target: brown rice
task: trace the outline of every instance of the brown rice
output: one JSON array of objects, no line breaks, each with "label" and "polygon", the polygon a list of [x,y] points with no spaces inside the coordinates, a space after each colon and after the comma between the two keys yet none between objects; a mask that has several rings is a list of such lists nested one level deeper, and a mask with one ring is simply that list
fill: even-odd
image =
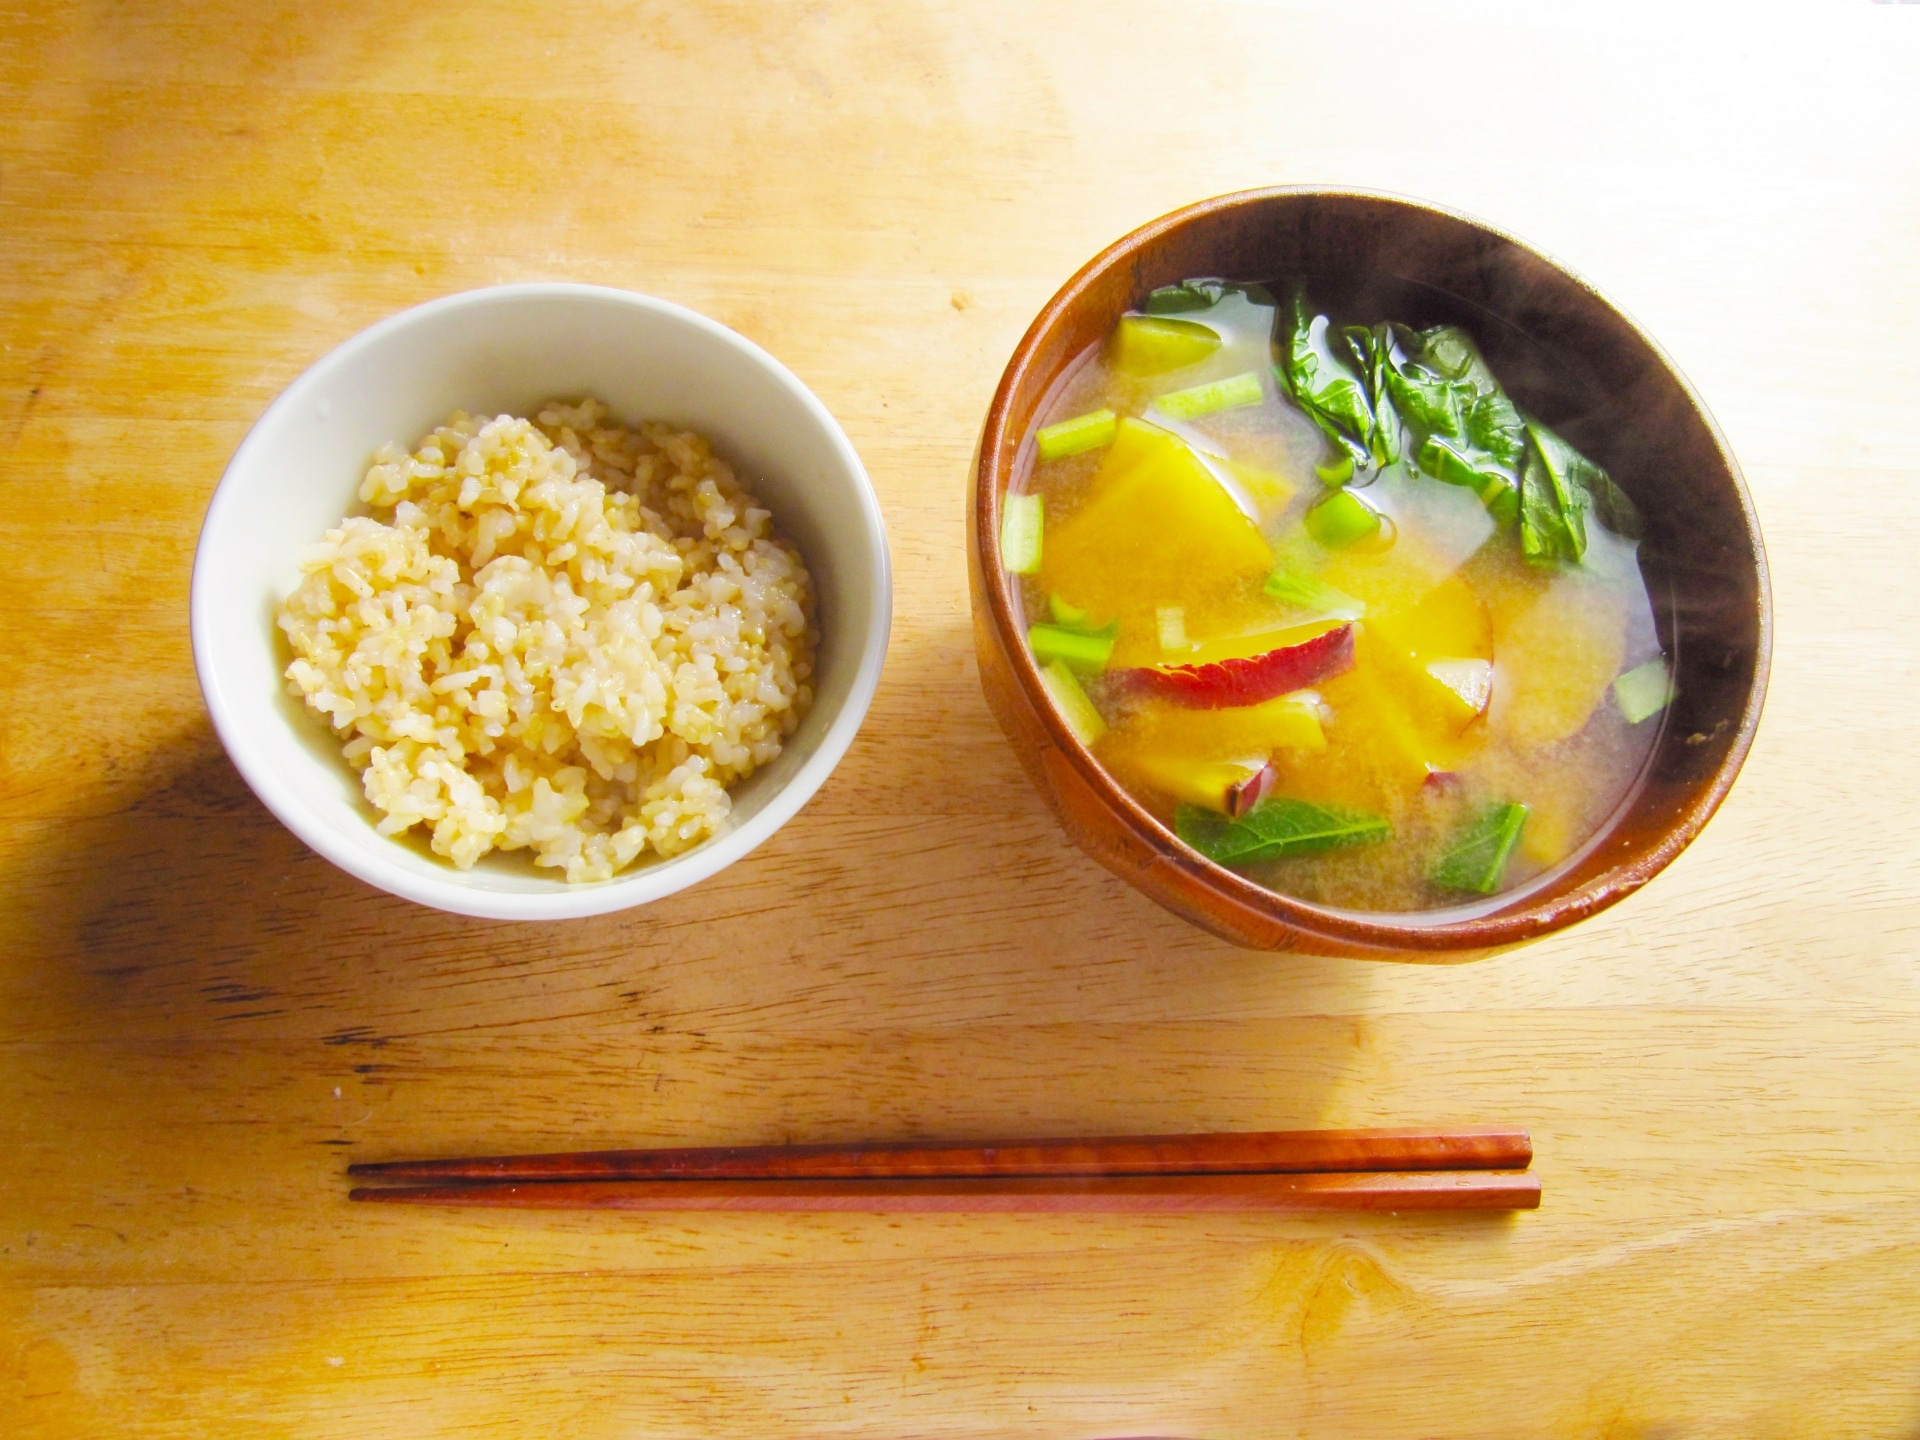
[{"label": "brown rice", "polygon": [[568,881],[605,880],[646,852],[673,856],[726,828],[730,785],[773,759],[809,709],[816,634],[810,577],[797,551],[772,531],[770,518],[701,436],[650,423],[632,429],[610,421],[605,405],[590,399],[540,406],[535,420],[455,414],[409,454],[389,443],[377,453],[358,493],[373,513],[344,519],[303,561],[304,577],[277,616],[295,656],[286,672],[290,690],[333,726],[387,835],[425,826],[432,850],[465,870],[491,850],[532,849],[535,865],[563,868]]}]

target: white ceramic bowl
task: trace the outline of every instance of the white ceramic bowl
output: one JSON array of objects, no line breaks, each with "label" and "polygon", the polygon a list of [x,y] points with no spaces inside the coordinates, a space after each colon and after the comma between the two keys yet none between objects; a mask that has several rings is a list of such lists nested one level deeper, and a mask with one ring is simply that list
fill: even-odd
[{"label": "white ceramic bowl", "polygon": [[[526,284],[455,294],[397,314],[345,342],[307,370],[266,411],[234,455],[212,499],[195,554],[191,607],[194,660],[213,723],[235,765],[264,804],[311,848],[357,877],[394,894],[443,910],[501,919],[549,920],[604,913],[653,901],[706,878],[749,853],[801,809],[845,753],[868,709],[883,663],[892,609],[889,557],[878,503],[861,463],[839,425],[805,386],[768,353],[719,324],[674,304],[615,289],[568,284]],[[491,856],[465,873],[417,848],[379,834],[357,776],[324,723],[286,693],[281,674],[289,658],[274,624],[275,607],[300,579],[296,557],[348,513],[374,449],[387,440],[409,445],[453,411],[526,414],[544,398],[587,393],[601,397],[623,420],[659,419],[707,434],[801,550],[816,583],[821,631],[813,709],[777,760],[735,787],[731,829],[679,857],[638,865],[606,882],[577,886],[533,868],[524,852]]]}]

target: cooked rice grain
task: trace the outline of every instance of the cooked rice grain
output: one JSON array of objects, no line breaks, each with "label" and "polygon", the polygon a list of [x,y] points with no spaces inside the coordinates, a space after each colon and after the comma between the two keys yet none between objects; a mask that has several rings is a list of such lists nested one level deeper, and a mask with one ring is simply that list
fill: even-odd
[{"label": "cooked rice grain", "polygon": [[348,518],[303,560],[304,577],[277,616],[296,657],[286,670],[289,687],[340,734],[386,835],[425,825],[433,851],[465,870],[491,850],[532,849],[536,865],[564,869],[568,882],[606,880],[647,851],[673,856],[726,828],[730,785],[772,760],[809,710],[816,635],[811,580],[798,552],[772,532],[770,517],[699,435],[649,423],[632,430],[609,420],[605,405],[590,399],[541,406],[536,420],[456,414],[409,454],[383,445],[358,492],[374,514]]}]

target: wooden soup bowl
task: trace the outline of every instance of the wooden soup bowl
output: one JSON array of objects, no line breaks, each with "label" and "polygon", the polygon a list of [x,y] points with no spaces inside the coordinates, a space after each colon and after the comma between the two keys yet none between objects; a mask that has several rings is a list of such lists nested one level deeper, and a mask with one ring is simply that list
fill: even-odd
[{"label": "wooden soup bowl", "polygon": [[[1253,948],[1425,962],[1466,960],[1555,931],[1615,903],[1650,880],[1698,833],[1732,786],[1760,719],[1770,655],[1770,597],[1763,545],[1750,497],[1724,437],[1692,388],[1652,340],[1586,283],[1505,233],[1436,206],[1384,195],[1310,186],[1240,192],[1194,204],[1139,228],[1092,259],[1042,309],[1009,361],[987,415],[977,455],[969,550],[974,627],[984,694],[1021,760],[1078,847],[1167,909],[1236,944]],[[997,544],[1007,486],[1031,464],[1030,428],[1056,381],[1154,288],[1195,276],[1306,283],[1313,301],[1350,321],[1466,325],[1515,400],[1609,470],[1644,513],[1641,563],[1678,691],[1642,780],[1610,824],[1556,873],[1472,912],[1360,913],[1311,904],[1267,889],[1203,858],[1127,795],[1072,735],[1049,701],[1013,607]]]}]

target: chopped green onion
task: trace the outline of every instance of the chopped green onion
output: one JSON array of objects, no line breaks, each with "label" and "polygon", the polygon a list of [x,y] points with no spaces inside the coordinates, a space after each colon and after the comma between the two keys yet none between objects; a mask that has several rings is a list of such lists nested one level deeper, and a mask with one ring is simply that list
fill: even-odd
[{"label": "chopped green onion", "polygon": [[1007,572],[1014,574],[1032,574],[1038,571],[1041,563],[1043,519],[1042,497],[1037,494],[1009,495],[1004,500],[1001,539],[1002,560]]},{"label": "chopped green onion", "polygon": [[1069,730],[1082,745],[1091,748],[1106,733],[1107,725],[1071,671],[1064,663],[1055,660],[1040,670],[1042,681]]},{"label": "chopped green onion", "polygon": [[1037,432],[1038,457],[1042,461],[1050,461],[1108,445],[1115,437],[1118,417],[1111,409],[1100,409],[1043,428]]},{"label": "chopped green onion", "polygon": [[1348,483],[1354,475],[1355,465],[1351,455],[1342,452],[1337,454],[1331,461],[1315,467],[1316,477],[1329,487],[1339,487]]},{"label": "chopped green onion", "polygon": [[1637,725],[1666,708],[1676,694],[1663,657],[1657,657],[1616,677],[1613,686],[1616,701],[1622,714],[1629,723]]},{"label": "chopped green onion", "polygon": [[1158,316],[1124,315],[1117,324],[1110,359],[1117,372],[1139,379],[1188,368],[1205,360],[1221,348],[1222,338],[1217,331],[1199,322]]},{"label": "chopped green onion", "polygon": [[1355,620],[1363,618],[1367,608],[1365,603],[1312,576],[1281,568],[1270,575],[1263,586],[1265,594],[1274,599],[1333,618]]},{"label": "chopped green onion", "polygon": [[1156,614],[1158,637],[1161,652],[1168,654],[1184,653],[1191,649],[1184,622],[1184,607],[1157,607]]},{"label": "chopped green onion", "polygon": [[1070,605],[1057,594],[1049,594],[1048,606],[1050,615],[1054,623],[1069,629],[1086,630],[1090,629],[1090,612]]},{"label": "chopped green onion", "polygon": [[1153,403],[1152,408],[1173,419],[1188,420],[1219,411],[1259,404],[1265,396],[1256,372],[1244,372],[1232,377],[1160,396]]},{"label": "chopped green onion", "polygon": [[1304,517],[1305,527],[1313,539],[1326,549],[1344,548],[1373,536],[1381,527],[1381,516],[1347,489],[1333,491],[1307,511]]},{"label": "chopped green onion", "polygon": [[1106,633],[1093,633],[1050,625],[1036,625],[1029,629],[1029,641],[1036,657],[1042,664],[1061,662],[1074,669],[1089,673],[1097,673],[1105,668],[1114,648],[1118,627],[1115,623]]},{"label": "chopped green onion", "polygon": [[1490,806],[1472,820],[1431,872],[1430,879],[1443,888],[1489,895],[1498,891],[1530,810],[1525,804],[1509,803]]}]

